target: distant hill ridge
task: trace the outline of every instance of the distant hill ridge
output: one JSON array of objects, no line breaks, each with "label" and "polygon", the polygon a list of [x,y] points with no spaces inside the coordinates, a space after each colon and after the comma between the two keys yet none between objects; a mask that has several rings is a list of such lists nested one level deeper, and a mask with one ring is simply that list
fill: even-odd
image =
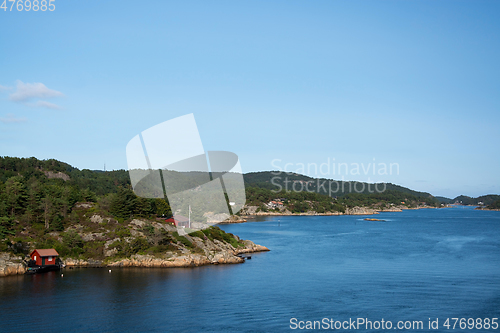
[{"label": "distant hill ridge", "polygon": [[[29,178],[33,175],[39,175],[43,174],[47,177],[51,178],[55,176],[71,183],[82,189],[88,189],[98,195],[103,195],[107,193],[116,193],[118,186],[130,186],[130,181],[128,171],[124,170],[106,171],[85,169],[81,170],[66,163],[54,159],[40,160],[34,157],[27,158],[9,157],[0,157],[0,182],[5,182],[8,178],[20,175]],[[276,171],[264,171],[260,172],[251,172],[243,175],[246,186],[272,190],[276,190],[288,188],[288,190],[300,190],[332,196],[341,196],[351,193],[371,194],[374,189],[374,184],[351,181],[338,181],[333,179],[315,178],[295,173],[288,173]],[[475,198],[463,195],[457,197],[453,199],[439,196],[434,197],[430,193],[417,191],[398,185],[390,183],[379,183],[379,190],[383,186],[386,191],[406,193],[415,197],[432,198],[443,204],[458,203],[466,205],[477,205],[481,203],[487,206],[500,199],[500,195],[490,194]],[[328,182],[334,182],[330,191]]]},{"label": "distant hill ridge", "polygon": [[[419,197],[433,197],[430,193],[415,191],[408,188],[390,183],[381,183],[377,184],[371,183],[352,181],[341,181],[333,179],[319,178],[314,178],[300,174],[275,171],[265,171],[261,172],[253,172],[244,174],[245,186],[264,188],[274,190],[287,187],[290,190],[298,190],[303,189],[308,191],[331,196],[340,196],[351,193],[355,193],[368,194],[376,192],[378,188],[380,190],[395,191],[410,194]],[[297,185],[293,189],[293,182],[301,182],[302,185]],[[331,192],[328,185],[332,181]],[[309,183],[306,190],[305,183]]]},{"label": "distant hill ridge", "polygon": [[487,195],[480,196],[475,198],[463,195],[458,196],[453,199],[442,197],[436,197],[440,202],[448,204],[453,204],[455,203],[465,205],[482,205],[487,206],[492,204],[500,199],[500,195],[491,194]]}]

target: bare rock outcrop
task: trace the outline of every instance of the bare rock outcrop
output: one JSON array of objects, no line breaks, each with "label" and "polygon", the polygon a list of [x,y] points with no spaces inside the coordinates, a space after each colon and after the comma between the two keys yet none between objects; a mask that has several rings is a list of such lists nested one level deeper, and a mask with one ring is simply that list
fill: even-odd
[{"label": "bare rock outcrop", "polygon": [[267,247],[253,243],[252,241],[246,240],[242,240],[242,241],[246,246],[243,248],[239,248],[235,249],[236,254],[252,253],[270,251]]},{"label": "bare rock outcrop", "polygon": [[44,171],[43,171],[46,177],[50,179],[57,178],[64,179],[62,180],[67,181],[71,179],[70,176],[62,172]]},{"label": "bare rock outcrop", "polygon": [[351,208],[346,208],[345,214],[348,215],[367,215],[378,214],[378,211],[374,209],[370,208],[362,207],[355,207]]},{"label": "bare rock outcrop", "polygon": [[101,267],[103,266],[103,262],[99,260],[97,260],[89,259],[90,260],[77,259],[68,258],[63,260],[63,264],[67,266],[68,267]]},{"label": "bare rock outcrop", "polygon": [[91,208],[95,206],[95,204],[91,202],[79,202],[75,203],[75,208],[87,209]]},{"label": "bare rock outcrop", "polygon": [[[377,211],[381,212],[402,212],[402,208],[396,207],[392,207],[390,208],[384,208]],[[404,209],[406,209],[405,207]]]},{"label": "bare rock outcrop", "polygon": [[94,214],[94,215],[90,217],[90,221],[94,223],[100,224],[104,222],[104,220],[100,215]]},{"label": "bare rock outcrop", "polygon": [[26,269],[22,262],[22,257],[15,256],[8,253],[0,253],[0,277],[11,275],[24,274],[26,271]]}]

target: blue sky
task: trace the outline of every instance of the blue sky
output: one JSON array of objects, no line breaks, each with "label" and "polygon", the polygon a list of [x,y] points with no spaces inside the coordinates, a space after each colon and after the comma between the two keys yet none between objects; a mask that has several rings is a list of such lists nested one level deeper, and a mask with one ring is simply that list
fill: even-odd
[{"label": "blue sky", "polygon": [[[369,163],[398,163],[400,173],[389,175],[343,174],[344,179],[368,181],[387,181],[434,194],[452,197],[462,194],[474,196],[500,192],[500,97],[500,1],[268,1],[80,1],[56,0],[54,12],[0,11],[0,155],[59,159],[82,169],[126,169],[125,145],[138,133],[161,122],[194,112],[205,150],[226,150],[238,154],[244,172],[270,170],[288,163],[288,170],[300,169],[301,164],[344,163],[367,167]],[[336,174],[310,174],[339,180]]]}]

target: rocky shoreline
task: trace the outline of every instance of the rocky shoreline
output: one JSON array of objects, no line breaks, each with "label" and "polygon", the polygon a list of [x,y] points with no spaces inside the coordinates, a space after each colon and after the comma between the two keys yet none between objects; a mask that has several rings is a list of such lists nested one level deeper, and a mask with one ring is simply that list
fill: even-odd
[{"label": "rocky shoreline", "polygon": [[[83,259],[63,258],[62,261],[67,267],[157,267],[165,268],[196,267],[206,265],[231,264],[243,263],[245,259],[237,255],[243,254],[270,251],[267,247],[256,244],[248,240],[241,240],[246,246],[235,248],[230,244],[221,242],[217,240],[202,240],[196,237],[192,237],[193,242],[196,242],[198,247],[202,249],[204,253],[191,253],[187,250],[182,253],[167,253],[161,257],[150,255],[134,255],[129,258],[103,261],[92,259],[87,260]],[[9,253],[0,253],[0,277],[12,275],[25,274],[27,269],[22,262],[22,257],[13,255]]]},{"label": "rocky shoreline", "polygon": [[149,255],[134,255],[129,258],[107,261],[74,259],[70,258],[64,259],[63,262],[67,267],[156,267],[168,268],[193,267],[215,264],[234,264],[243,263],[245,260],[237,255],[248,253],[253,253],[270,251],[266,246],[259,245],[247,240],[243,241],[246,247],[234,248],[229,244],[221,242],[217,240],[212,241],[208,240],[204,242],[195,240],[193,236],[193,241],[201,244],[196,244],[203,249],[204,253],[182,253],[178,254],[168,253],[161,257]]},{"label": "rocky shoreline", "polygon": [[478,207],[476,208],[475,209],[475,210],[479,210],[490,211],[500,211],[500,209],[493,209],[482,207]]},{"label": "rocky shoreline", "polygon": [[339,212],[334,212],[318,213],[314,211],[310,211],[302,213],[293,213],[286,209],[282,209],[278,212],[268,212],[258,211],[257,213],[258,206],[249,206],[245,208],[244,214],[241,215],[239,221],[231,221],[229,220],[224,222],[225,224],[236,223],[240,223],[247,222],[248,219],[254,218],[258,216],[329,216],[352,215],[371,215],[378,214],[381,212],[401,212],[404,210],[429,209],[437,209],[437,207],[427,206],[419,206],[414,208],[410,208],[406,206],[396,206],[389,208],[382,209],[378,209],[366,207],[355,207],[346,209],[345,213]]}]

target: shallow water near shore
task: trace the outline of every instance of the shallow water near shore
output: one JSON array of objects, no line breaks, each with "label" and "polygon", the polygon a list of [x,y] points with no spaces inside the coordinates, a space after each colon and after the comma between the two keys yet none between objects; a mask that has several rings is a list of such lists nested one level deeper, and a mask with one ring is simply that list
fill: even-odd
[{"label": "shallow water near shore", "polygon": [[426,332],[429,319],[439,318],[439,331],[455,331],[441,326],[446,318],[500,318],[500,213],[462,208],[413,210],[375,215],[386,222],[363,220],[365,216],[279,216],[262,218],[250,223],[220,225],[224,230],[268,247],[271,252],[253,254],[244,264],[208,266],[193,268],[163,269],[130,268],[126,269],[90,268],[72,269],[29,276],[11,276],[0,279],[0,331],[60,331],[121,332],[125,331],[190,332],[210,331],[215,332],[259,332],[290,331],[290,318],[306,321],[327,318],[342,321],[364,317],[371,321],[390,320],[395,326],[398,321],[422,321]]}]

